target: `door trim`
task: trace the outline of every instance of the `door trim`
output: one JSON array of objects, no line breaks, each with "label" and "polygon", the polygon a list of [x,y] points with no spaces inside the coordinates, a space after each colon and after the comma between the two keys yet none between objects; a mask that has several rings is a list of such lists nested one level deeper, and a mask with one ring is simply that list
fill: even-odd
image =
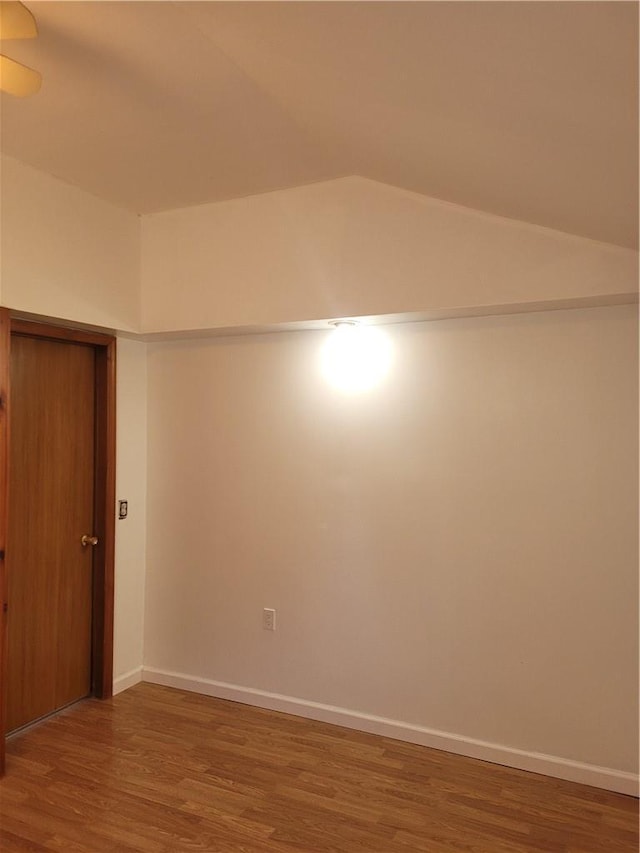
[{"label": "door trim", "polygon": [[7,603],[6,541],[8,526],[8,482],[9,432],[10,319],[8,310],[0,307],[0,776],[4,775],[5,765],[6,701],[7,660],[6,655],[8,635]]},{"label": "door trim", "polygon": [[[8,477],[9,441],[9,399],[10,343],[12,334],[88,345],[94,348],[96,356],[96,438],[94,510],[94,531],[99,541],[94,552],[94,573],[92,617],[92,695],[101,698],[111,698],[113,689],[114,563],[115,527],[116,376],[116,338],[110,335],[13,318],[9,309],[0,308],[0,555],[6,550],[7,522],[9,503]],[[7,678],[7,588],[6,559],[0,559],[0,681],[0,759],[0,776],[4,771],[4,752],[6,729],[5,702]]]}]

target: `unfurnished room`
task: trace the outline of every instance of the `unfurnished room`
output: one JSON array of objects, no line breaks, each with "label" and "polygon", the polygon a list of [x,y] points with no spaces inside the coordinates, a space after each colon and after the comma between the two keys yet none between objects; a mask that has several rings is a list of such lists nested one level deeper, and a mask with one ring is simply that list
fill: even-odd
[{"label": "unfurnished room", "polygon": [[633,853],[638,850],[638,609],[638,2],[308,0],[287,2],[12,0],[0,3],[0,845],[1,853],[411,853]]}]

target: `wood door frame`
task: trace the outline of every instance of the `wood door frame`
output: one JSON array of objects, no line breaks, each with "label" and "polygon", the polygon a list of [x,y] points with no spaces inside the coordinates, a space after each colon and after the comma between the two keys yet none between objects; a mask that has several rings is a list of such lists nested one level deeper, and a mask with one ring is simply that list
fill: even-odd
[{"label": "wood door frame", "polygon": [[96,356],[95,388],[96,392],[96,416],[94,530],[99,542],[94,551],[93,575],[92,630],[92,695],[101,698],[111,698],[113,690],[114,563],[115,538],[116,384],[116,339],[111,335],[14,318],[8,308],[0,308],[0,619],[0,776],[4,773],[5,759],[8,615],[6,544],[8,528],[9,490],[8,472],[10,443],[9,424],[10,402],[10,359],[12,334],[93,346]]},{"label": "wood door frame", "polygon": [[0,307],[0,776],[4,774],[5,765],[6,700],[8,623],[7,614],[8,603],[7,599],[6,544],[8,525],[8,480],[9,432],[10,323],[9,310]]}]

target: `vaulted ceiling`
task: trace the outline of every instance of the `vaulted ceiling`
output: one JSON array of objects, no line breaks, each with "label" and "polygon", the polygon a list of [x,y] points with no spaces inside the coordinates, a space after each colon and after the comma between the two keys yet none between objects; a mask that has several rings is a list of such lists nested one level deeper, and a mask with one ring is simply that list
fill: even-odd
[{"label": "vaulted ceiling", "polygon": [[23,101],[2,94],[1,139],[3,152],[123,207],[143,213],[215,201],[354,174],[496,214],[626,246],[637,245],[638,85],[637,81],[638,5],[634,2],[158,2],[26,2],[38,21],[40,37],[32,42],[3,42],[3,52],[43,72],[41,93]]}]

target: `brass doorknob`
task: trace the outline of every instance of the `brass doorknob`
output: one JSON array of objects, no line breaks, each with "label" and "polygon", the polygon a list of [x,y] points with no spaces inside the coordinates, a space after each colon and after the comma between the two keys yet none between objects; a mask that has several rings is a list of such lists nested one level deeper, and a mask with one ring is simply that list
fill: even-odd
[{"label": "brass doorknob", "polygon": [[98,543],[98,538],[95,536],[85,535],[87,534],[81,536],[81,543],[84,548],[88,545],[96,546]]}]

